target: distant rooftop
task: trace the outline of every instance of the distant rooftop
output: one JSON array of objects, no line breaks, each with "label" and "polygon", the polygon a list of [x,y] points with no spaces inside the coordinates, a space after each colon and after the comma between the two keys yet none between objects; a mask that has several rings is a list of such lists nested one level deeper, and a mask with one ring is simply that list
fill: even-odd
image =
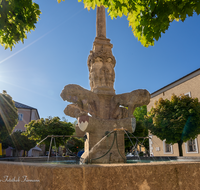
[{"label": "distant rooftop", "polygon": [[29,109],[33,109],[37,110],[37,109],[26,105],[18,102],[14,101],[15,103],[15,107],[18,108]]},{"label": "distant rooftop", "polygon": [[188,74],[173,82],[167,85],[156,91],[152,93],[151,94],[151,98],[152,98],[158,95],[159,94],[160,94],[180,84],[186,81],[191,79],[192,78],[197,76],[200,75],[200,68]]}]

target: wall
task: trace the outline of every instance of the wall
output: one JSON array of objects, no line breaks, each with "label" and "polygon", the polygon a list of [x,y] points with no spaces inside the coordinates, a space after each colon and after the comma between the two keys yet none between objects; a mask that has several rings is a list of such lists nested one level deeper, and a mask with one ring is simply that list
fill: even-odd
[{"label": "wall", "polygon": [[23,119],[22,121],[18,121],[18,123],[15,128],[14,131],[15,132],[16,130],[20,130],[24,131],[26,130],[24,126],[26,125],[24,124],[28,124],[31,120],[35,120],[39,119],[39,117],[36,110],[32,109],[33,110],[28,109],[24,109],[18,108],[18,115],[19,113],[23,114]]},{"label": "wall", "polygon": [[22,121],[18,121],[18,123],[14,130],[14,131],[19,130],[25,131],[25,129],[24,125],[29,123],[30,121],[30,117],[31,111],[28,109],[18,109],[18,115],[19,113],[23,114],[23,120]]},{"label": "wall", "polygon": [[[174,162],[171,163],[167,162],[151,164],[122,164],[100,165],[66,165],[23,163],[6,162],[0,161],[0,190],[6,190],[10,189],[15,190],[23,190],[27,189],[32,190],[83,190],[132,190],[134,189],[141,190],[196,190],[200,189],[200,163],[182,163]],[[7,180],[13,180],[13,182],[4,182],[7,175]],[[32,181],[32,182],[25,180],[25,178]]]},{"label": "wall", "polygon": [[[163,142],[164,141],[162,141],[156,136],[152,136],[152,147],[153,147],[152,151],[154,156],[170,156],[168,157],[173,156],[179,156],[178,148],[178,144],[174,144],[173,146],[173,150],[172,152],[174,153],[164,153]],[[158,148],[159,146],[159,151],[156,150],[156,148]]]},{"label": "wall", "polygon": [[36,110],[32,110],[31,119],[31,120],[35,120],[39,119],[39,118],[38,114]]},{"label": "wall", "polygon": [[178,84],[178,86],[176,86],[166,91],[165,90],[163,95],[163,93],[158,94],[158,95],[151,98],[150,102],[147,107],[148,111],[153,107],[156,100],[159,100],[159,98],[168,99],[170,99],[173,93],[177,95],[184,94],[190,92],[191,92],[191,97],[197,97],[200,101],[200,90],[199,86],[200,82],[200,75],[197,76],[189,80],[184,82],[185,83]]}]

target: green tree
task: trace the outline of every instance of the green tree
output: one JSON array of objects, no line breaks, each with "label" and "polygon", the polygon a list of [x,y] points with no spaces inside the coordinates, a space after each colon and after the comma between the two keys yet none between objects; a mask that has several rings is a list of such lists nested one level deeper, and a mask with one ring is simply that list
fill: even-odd
[{"label": "green tree", "polygon": [[[198,16],[200,13],[200,1],[198,0],[182,1],[184,0],[164,0],[160,1],[156,0],[122,0],[124,1],[116,0],[83,0],[85,7],[89,10],[102,5],[107,8],[109,14],[112,19],[125,15],[127,18],[134,34],[142,44],[143,46],[147,47],[150,45],[154,45],[155,40],[158,40],[161,36],[169,27],[171,22],[181,20],[183,23],[187,17],[191,17],[195,12]],[[35,29],[35,23],[38,21],[40,13],[39,6],[38,4],[32,2],[32,0],[0,0],[0,43],[6,48],[12,49],[13,46],[21,40],[23,42],[26,37],[26,33],[31,31]],[[60,3],[62,0],[56,0]],[[80,2],[82,0],[77,0]]]},{"label": "green tree", "polygon": [[144,116],[148,115],[147,114],[147,106],[145,105],[138,107],[135,109],[133,114],[136,119],[136,121],[143,121],[144,120]]},{"label": "green tree", "polygon": [[11,96],[6,93],[8,92],[4,91],[2,92],[4,93],[0,93],[0,142],[4,141],[12,132],[14,128],[17,124],[18,123],[18,119],[17,108],[15,106],[14,101],[13,101]]},{"label": "green tree", "polygon": [[32,148],[35,147],[36,143],[36,141],[28,139],[28,136],[25,136],[21,134],[23,133],[19,131],[15,131],[17,132],[14,132],[5,139],[2,144],[4,149],[8,147],[9,146],[13,147],[14,148],[19,152],[21,150],[28,151]]},{"label": "green tree", "polygon": [[179,151],[179,155],[181,156],[183,155],[182,150],[182,144],[187,141],[191,139],[195,139],[200,133],[200,104],[197,98],[192,98],[188,96],[184,95],[178,96],[172,94],[171,100],[166,99],[164,100],[161,98],[155,102],[155,108],[152,108],[148,115],[146,119],[147,125],[149,129],[152,134],[157,136],[162,140],[166,139],[166,143],[171,144],[178,143]]},{"label": "green tree", "polygon": [[[48,117],[50,118],[44,119],[42,118],[38,120],[32,120],[29,124],[25,125],[26,131],[22,133],[24,134],[22,135],[28,136],[30,140],[34,140],[38,142],[37,143],[42,140],[49,135],[72,135],[75,131],[72,123],[64,121],[61,121],[59,117],[53,117],[55,118]],[[56,145],[57,146],[66,144],[65,143],[62,137],[57,137],[56,139],[55,137]],[[43,143],[48,147],[50,146],[50,142],[51,138],[47,138]],[[69,138],[64,138],[67,139]]]},{"label": "green tree", "polygon": [[67,141],[67,146],[71,151],[75,153],[84,148],[84,140],[80,138],[74,137],[70,137]]},{"label": "green tree", "polygon": [[37,22],[39,18],[40,13],[39,6],[38,4],[32,2],[32,0],[0,0],[0,41],[1,45],[5,47],[5,49],[10,48],[11,50],[14,45],[20,41],[24,42],[27,33],[35,29],[35,25]]},{"label": "green tree", "polygon": [[131,137],[131,141],[125,136],[126,137],[125,142],[125,149],[128,150],[130,146],[131,147],[132,147],[132,143],[131,142],[132,140],[133,144],[140,144],[142,141],[142,144],[148,151],[149,147],[149,140],[147,139],[142,139],[137,137],[147,137],[148,135],[148,130],[145,125],[144,122],[144,118],[147,114],[147,107],[148,106],[144,105],[140,107],[138,107],[136,108],[133,114],[135,116],[136,120],[136,129],[134,133],[132,134],[137,138],[132,138]]}]

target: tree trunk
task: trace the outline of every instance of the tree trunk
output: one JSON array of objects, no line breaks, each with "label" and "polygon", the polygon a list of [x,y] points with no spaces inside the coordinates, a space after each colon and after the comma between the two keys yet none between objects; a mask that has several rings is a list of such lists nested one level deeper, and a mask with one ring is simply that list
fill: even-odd
[{"label": "tree trunk", "polygon": [[183,156],[183,152],[182,147],[183,141],[181,140],[179,141],[178,142],[178,146],[179,152],[179,156]]}]

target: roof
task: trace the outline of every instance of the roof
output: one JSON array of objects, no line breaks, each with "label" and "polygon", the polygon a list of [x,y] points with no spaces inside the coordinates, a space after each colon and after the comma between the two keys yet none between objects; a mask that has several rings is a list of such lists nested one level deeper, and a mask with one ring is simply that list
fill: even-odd
[{"label": "roof", "polygon": [[14,101],[15,103],[15,107],[17,108],[30,109],[37,109],[32,107],[31,107],[21,103]]},{"label": "roof", "polygon": [[191,79],[192,78],[196,77],[196,76],[200,75],[200,68],[188,74],[173,82],[167,85],[152,93],[151,94],[151,98],[152,98],[172,88]]},{"label": "roof", "polygon": [[40,118],[39,114],[37,109],[26,105],[18,102],[14,101],[15,103],[15,107],[19,109],[23,109],[36,110],[38,117]]}]

